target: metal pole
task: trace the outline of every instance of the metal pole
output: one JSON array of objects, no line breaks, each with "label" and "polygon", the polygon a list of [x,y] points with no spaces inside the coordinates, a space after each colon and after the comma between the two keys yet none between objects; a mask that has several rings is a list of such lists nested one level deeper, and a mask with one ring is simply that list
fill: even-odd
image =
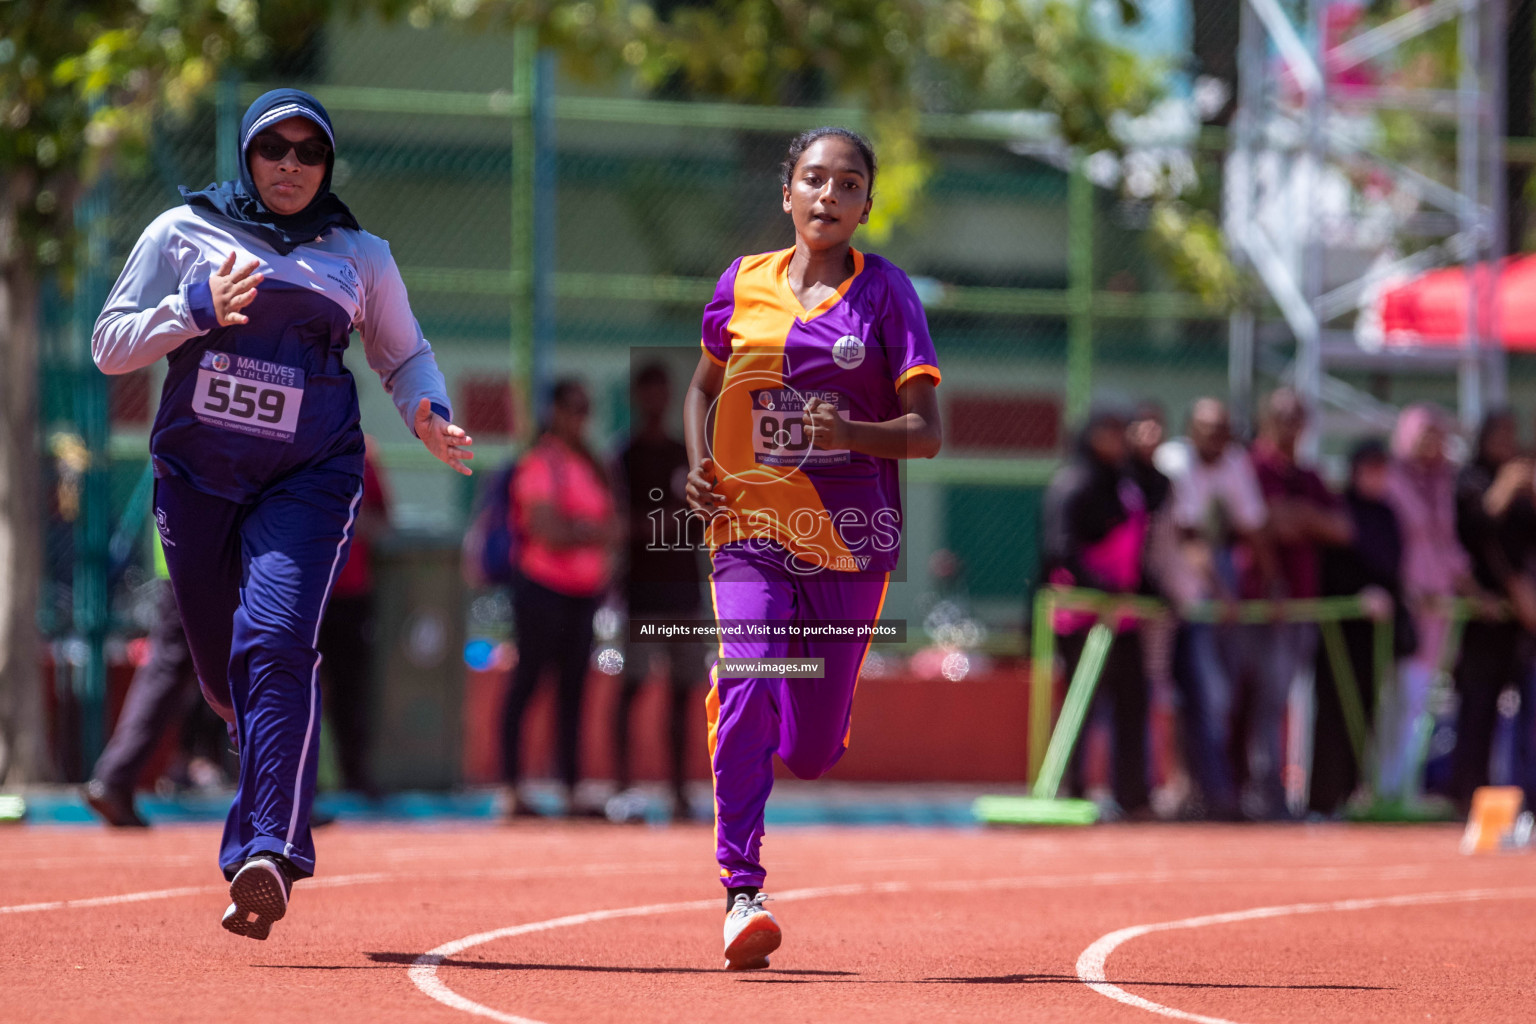
[{"label": "metal pole", "polygon": [[[1226,169],[1226,223],[1234,264],[1245,273],[1252,270],[1244,241],[1247,231],[1252,230],[1255,134],[1264,97],[1261,75],[1265,57],[1265,39],[1262,23],[1250,3],[1242,2],[1240,12],[1238,101],[1233,120]],[[1232,312],[1229,322],[1229,401],[1234,430],[1244,436],[1252,424],[1256,343],[1254,307],[1246,301]]]},{"label": "metal pole", "polygon": [[1229,316],[1229,408],[1234,434],[1246,437],[1254,421],[1253,384],[1255,360],[1255,317],[1252,305],[1244,301]]},{"label": "metal pole", "polygon": [[[1485,56],[1480,64],[1488,78],[1484,111],[1485,123],[1484,172],[1487,176],[1491,227],[1489,238],[1489,262],[1496,267],[1500,267],[1512,241],[1508,238],[1505,157],[1506,110],[1505,93],[1506,71],[1505,29],[1508,24],[1505,0],[1486,0],[1485,7],[1490,29],[1483,36]],[[1505,406],[1507,399],[1506,349],[1500,326],[1495,320],[1493,343],[1485,347],[1483,371],[1483,395],[1485,404],[1491,407]]]},{"label": "metal pole", "polygon": [[74,562],[72,578],[73,632],[81,644],[71,646],[84,657],[73,668],[74,691],[79,704],[81,772],[88,772],[105,743],[106,683],[105,642],[109,621],[108,568],[111,522],[108,444],[109,420],[108,379],[91,365],[90,337],[104,294],[100,271],[105,262],[107,212],[103,184],[98,184],[77,203],[74,217],[83,242],[77,258],[74,301],[75,339],[73,365],[76,382],[73,398],[75,428],[86,448],[86,465],[81,479],[79,513],[74,526]]},{"label": "metal pole", "polygon": [[1069,247],[1068,258],[1068,286],[1069,324],[1066,377],[1066,417],[1069,424],[1078,424],[1086,420],[1092,392],[1093,354],[1093,307],[1094,219],[1093,186],[1084,173],[1080,156],[1074,154],[1068,181]]},{"label": "metal pole", "polygon": [[[1320,405],[1322,367],[1321,352],[1321,324],[1317,317],[1317,300],[1324,290],[1324,262],[1326,254],[1321,231],[1321,218],[1306,214],[1303,209],[1316,200],[1321,185],[1324,150],[1323,135],[1327,113],[1327,76],[1322,74],[1306,98],[1306,136],[1302,161],[1303,173],[1296,177],[1302,187],[1300,192],[1292,191],[1289,197],[1296,223],[1302,225],[1299,284],[1311,315],[1304,331],[1297,336],[1294,387],[1315,421]],[[1309,5],[1312,52],[1318,68],[1326,68],[1326,4],[1313,0]],[[1307,431],[1301,445],[1303,458],[1310,461],[1317,457],[1318,431],[1314,428]]]},{"label": "metal pole", "polygon": [[1054,700],[1054,660],[1055,656],[1054,601],[1050,588],[1042,587],[1037,591],[1034,606],[1033,633],[1031,647],[1031,669],[1028,742],[1028,769],[1026,779],[1032,786],[1038,777],[1052,730],[1051,718]]},{"label": "metal pole", "polygon": [[514,397],[514,409],[521,413],[515,426],[517,437],[524,442],[532,439],[538,414],[532,377],[536,361],[534,267],[537,261],[535,225],[537,142],[533,111],[537,82],[537,29],[523,24],[513,32],[513,88],[511,214],[511,243],[510,280],[512,299],[510,314],[511,372],[510,384]]},{"label": "metal pole", "polygon": [[239,147],[237,139],[240,119],[239,102],[239,79],[231,75],[225,75],[218,81],[215,96],[216,132],[216,178],[220,181],[234,180],[238,174],[237,154]]},{"label": "metal pole", "polygon": [[1468,296],[1466,305],[1465,340],[1458,376],[1458,392],[1461,421],[1465,428],[1474,429],[1483,416],[1483,405],[1480,315],[1483,304],[1483,291],[1479,266],[1487,239],[1478,211],[1480,138],[1482,97],[1479,70],[1480,51],[1479,0],[1463,0],[1458,26],[1457,151],[1458,219],[1459,229],[1475,242],[1468,248],[1464,263]]},{"label": "metal pole", "polygon": [[533,310],[532,359],[528,384],[535,395],[546,395],[552,376],[552,356],[555,340],[555,317],[553,287],[554,252],[556,237],[556,156],[553,113],[554,54],[546,50],[537,53],[531,114],[534,144],[532,265],[531,297]]}]

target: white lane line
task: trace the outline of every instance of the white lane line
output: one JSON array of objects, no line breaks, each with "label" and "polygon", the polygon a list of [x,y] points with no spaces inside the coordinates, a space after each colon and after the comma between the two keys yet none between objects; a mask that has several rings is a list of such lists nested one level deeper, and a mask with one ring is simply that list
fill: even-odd
[{"label": "white lane line", "polygon": [[184,887],[91,898],[50,901],[0,907],[0,914],[14,914],[64,909],[86,908],[172,898],[220,891],[220,887],[199,886],[195,887]]},{"label": "white lane line", "polygon": [[[971,880],[944,880],[921,883],[926,890],[972,891],[980,885],[1009,889],[1058,888],[1070,885],[1099,886],[1185,882],[1257,881],[1272,878],[1288,880],[1304,876],[1310,881],[1392,880],[1422,877],[1433,869],[1428,863],[1370,867],[1276,869],[1194,869],[1141,872],[1099,872],[1091,874],[1026,875],[989,879],[979,883]],[[693,862],[653,861],[649,862],[620,862],[535,868],[477,869],[429,872],[432,880],[514,880],[563,877],[608,876],[620,871],[632,875],[649,871],[665,874],[692,870]],[[225,886],[187,886],[105,896],[47,901],[0,907],[0,915],[70,909],[82,909],[227,891]],[[351,886],[424,875],[418,871],[323,876],[302,882],[303,889]],[[887,887],[869,891],[896,892],[911,888],[904,883],[887,883]],[[796,898],[788,892],[776,894],[775,899]]]},{"label": "white lane line", "polygon": [[1107,959],[1117,948],[1130,940],[1150,933],[1199,928],[1214,925],[1309,914],[1354,911],[1390,907],[1400,907],[1536,897],[1536,888],[1518,889],[1479,889],[1260,907],[1239,911],[1198,916],[1166,922],[1128,927],[1104,935],[1083,951],[1076,964],[1077,975],[1089,988],[1115,1001],[1167,1017],[1205,1024],[1236,1024],[1228,1019],[1194,1013],[1163,1005],[1133,994],[1107,981],[1105,971]]},{"label": "white lane line", "polygon": [[502,1012],[475,1002],[450,989],[437,975],[437,969],[446,959],[472,947],[514,936],[613,919],[695,910],[720,909],[720,899],[703,899],[590,912],[493,930],[443,944],[417,958],[409,969],[409,976],[421,991],[438,1002],[470,1014],[485,1017],[507,1024],[541,1024],[530,1019]]},{"label": "white lane line", "polygon": [[[0,907],[0,914],[13,914],[68,909],[82,909],[224,892],[228,892],[228,885],[216,886],[189,886],[97,897],[50,901]],[[326,888],[379,882],[388,879],[388,874],[363,874],[332,876],[308,881],[304,884],[310,888]]]},{"label": "white lane line", "polygon": [[[1369,879],[1398,879],[1425,874],[1430,865],[1398,865],[1379,868],[1326,868],[1310,873],[1305,869],[1198,869],[1193,871],[1101,872],[1088,875],[1056,874],[985,879],[859,883],[787,890],[773,894],[776,901],[793,901],[842,896],[903,893],[921,890],[958,892],[1000,889],[1058,888],[1154,884],[1176,881],[1208,882],[1226,880],[1251,881],[1270,873],[1286,880],[1336,881]],[[720,908],[717,898],[594,911],[487,931],[438,946],[417,958],[407,973],[421,991],[434,1000],[458,1010],[507,1024],[540,1024],[544,1023],[512,1014],[478,1003],[452,990],[438,975],[438,969],[447,959],[470,948],[506,938],[620,918]],[[1212,1024],[1232,1024],[1205,1017]]]},{"label": "white lane line", "polygon": [[[432,879],[477,880],[490,879],[507,880],[558,877],[609,876],[621,870],[633,874],[654,870],[658,873],[674,873],[690,869],[693,865],[676,862],[616,862],[570,867],[472,870],[432,873]],[[227,884],[219,886],[188,886],[96,897],[47,901],[0,907],[0,915],[68,909],[79,909],[175,898],[227,891]],[[376,872],[311,878],[300,883],[304,890],[370,884],[408,877],[422,877],[422,872]]]},{"label": "white lane line", "polygon": [[[1271,877],[1287,880],[1297,878],[1299,870],[1311,881],[1323,882],[1362,879],[1391,880],[1421,877],[1431,872],[1431,864],[1406,864],[1375,868],[1359,867],[1308,869],[1192,869],[1145,872],[1099,872],[1091,874],[1027,875],[989,879],[979,883],[973,880],[942,880],[922,883],[922,888],[930,890],[972,891],[980,885],[1009,889],[1058,888],[1070,885],[1101,886],[1187,882],[1256,881]],[[434,880],[511,880],[558,877],[606,876],[620,869],[632,875],[649,870],[664,873],[686,870],[688,866],[674,861],[607,863],[547,868],[483,869],[433,873]],[[189,886],[97,897],[58,900],[0,907],[0,914],[88,908],[190,896],[225,891],[225,886]],[[402,873],[385,872],[319,877],[302,882],[305,889],[338,887],[375,883],[407,876]],[[898,892],[911,888],[905,883],[885,883],[882,887],[858,891]],[[813,892],[836,895],[830,890],[794,890],[775,895],[777,899],[805,898],[793,894]]]}]

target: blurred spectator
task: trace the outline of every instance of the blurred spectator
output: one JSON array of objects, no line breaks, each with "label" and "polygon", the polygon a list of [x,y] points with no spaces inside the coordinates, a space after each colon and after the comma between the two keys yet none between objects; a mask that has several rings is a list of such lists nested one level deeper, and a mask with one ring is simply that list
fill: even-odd
[{"label": "blurred spectator", "polygon": [[[1350,460],[1350,476],[1343,503],[1351,524],[1353,540],[1349,545],[1324,547],[1320,578],[1323,595],[1366,595],[1377,614],[1391,614],[1394,621],[1394,653],[1409,654],[1417,644],[1403,599],[1401,574],[1403,539],[1397,516],[1387,500],[1390,470],[1387,448],[1378,441],[1366,441],[1355,449]],[[1345,717],[1332,661],[1325,650],[1317,654],[1316,708],[1309,810],[1328,817],[1338,813],[1362,780]],[[1339,627],[1363,714],[1362,725],[1369,728],[1375,704],[1374,622],[1356,619],[1343,622]]]},{"label": "blurred spectator", "polygon": [[[1082,431],[1074,454],[1057,472],[1045,494],[1043,509],[1043,566],[1052,584],[1088,587],[1112,593],[1135,593],[1140,587],[1148,519],[1144,498],[1127,468],[1126,417],[1105,410],[1092,415]],[[1139,633],[1130,620],[1117,624],[1117,635],[1109,650],[1097,692],[1114,702],[1113,795],[1125,814],[1135,816],[1148,812],[1146,749],[1148,697]],[[1069,679],[1082,655],[1087,631],[1097,616],[1088,612],[1058,612],[1055,624]],[[1081,793],[1081,742],[1072,769],[1074,789]]]},{"label": "blurred spectator", "polygon": [[604,471],[587,446],[583,436],[591,409],[585,386],[569,377],[554,384],[548,427],[520,461],[512,478],[511,514],[516,519],[518,574],[513,586],[513,606],[518,656],[505,702],[503,721],[503,777],[508,789],[508,816],[526,813],[528,809],[517,788],[521,777],[521,736],[524,713],[546,667],[556,673],[556,742],[559,776],[566,789],[568,811],[576,813],[575,788],[579,778],[579,727],[598,599],[608,585],[611,568],[610,547],[617,533],[613,502]]},{"label": "blurred spectator", "polygon": [[1530,577],[1532,548],[1536,545],[1536,502],[1533,498],[1533,460],[1519,454],[1516,421],[1508,410],[1489,413],[1479,432],[1474,460],[1462,470],[1457,482],[1456,532],[1469,555],[1474,582],[1487,594],[1508,600],[1513,611],[1513,620],[1468,622],[1454,675],[1460,701],[1450,784],[1452,797],[1465,812],[1475,788],[1488,782],[1490,754],[1499,696],[1506,687],[1516,687],[1525,704],[1531,699],[1531,642],[1536,630],[1536,589]]},{"label": "blurred spectator", "polygon": [[1445,453],[1450,424],[1447,416],[1435,406],[1421,404],[1404,408],[1393,431],[1387,496],[1401,527],[1403,544],[1402,583],[1417,642],[1414,651],[1399,661],[1397,684],[1379,718],[1381,731],[1377,738],[1379,797],[1392,800],[1413,800],[1420,789],[1418,750],[1429,738],[1418,733],[1443,653],[1450,618],[1446,602],[1456,595],[1474,591],[1467,555],[1456,533],[1456,468]]},{"label": "blurred spectator", "polygon": [[[685,493],[688,463],[685,445],[667,431],[672,388],[665,367],[654,362],[638,370],[632,391],[632,408],[637,425],[615,461],[615,492],[625,511],[627,542],[620,579],[630,618],[696,619],[701,606],[701,577],[698,551],[682,541],[688,508]],[[645,802],[632,794],[631,719],[635,697],[658,661],[664,661],[669,685],[670,781],[673,819],[685,820],[690,816],[686,785],[686,757],[690,706],[689,694],[703,679],[704,647],[696,641],[680,640],[629,644],[612,727],[616,778],[621,793],[609,804],[609,817],[618,820],[642,820]]]},{"label": "blurred spectator", "polygon": [[[1260,432],[1251,453],[1256,479],[1268,506],[1269,534],[1273,538],[1279,573],[1268,572],[1263,566],[1264,537],[1247,541],[1248,555],[1243,570],[1242,597],[1310,599],[1320,595],[1320,546],[1345,547],[1354,539],[1350,519],[1318,473],[1298,463],[1297,447],[1307,425],[1307,413],[1298,394],[1287,387],[1271,392],[1261,411]],[[1248,773],[1244,807],[1250,818],[1281,818],[1287,814],[1282,757],[1286,702],[1300,670],[1312,665],[1319,637],[1314,622],[1276,622],[1243,625],[1232,633],[1227,662],[1235,682],[1242,680],[1249,684],[1248,724],[1245,762]]]},{"label": "blurred spectator", "polygon": [[1165,508],[1171,495],[1171,481],[1155,464],[1156,452],[1166,439],[1166,416],[1161,404],[1149,401],[1139,404],[1127,427],[1126,433],[1129,475],[1142,492],[1149,515],[1155,515]]},{"label": "blurred spectator", "polygon": [[145,766],[167,727],[186,718],[189,710],[189,698],[201,702],[195,695],[197,680],[175,598],[164,568],[164,560],[157,533],[155,547],[157,573],[155,618],[148,637],[148,656],[134,674],[113,732],[93,769],[84,792],[86,803],[106,824],[116,827],[147,827],[135,804],[134,793]]},{"label": "blurred spectator", "polygon": [[[1174,599],[1169,592],[1180,576],[1174,563],[1179,557],[1179,536],[1171,512],[1171,482],[1155,465],[1156,452],[1166,439],[1166,417],[1163,407],[1153,400],[1139,404],[1126,430],[1129,472],[1145,498],[1149,521],[1141,594],[1166,597],[1181,606],[1194,598]],[[1147,676],[1152,720],[1156,724],[1171,718],[1176,705],[1172,669],[1176,623],[1170,618],[1145,619],[1140,625],[1144,669]],[[1154,797],[1155,809],[1163,810],[1162,800],[1176,808],[1188,796],[1189,780],[1183,769],[1184,760],[1176,728],[1161,730],[1152,725],[1152,762],[1165,766],[1168,773]],[[1162,751],[1157,745],[1160,739],[1171,747]]]},{"label": "blurred spectator", "polygon": [[347,560],[335,582],[321,622],[317,648],[321,654],[321,675],[326,687],[324,706],[334,742],[343,788],[373,797],[377,795],[368,764],[370,736],[374,626],[372,547],[389,529],[389,498],[377,462],[374,438],[365,436],[364,488]]},{"label": "blurred spectator", "polygon": [[[1229,410],[1223,401],[1208,396],[1195,401],[1188,418],[1187,437],[1168,441],[1157,450],[1155,464],[1171,483],[1170,511],[1179,536],[1179,550],[1159,574],[1164,591],[1182,612],[1198,600],[1232,601],[1239,593],[1234,548],[1239,541],[1251,541],[1264,569],[1273,574],[1273,555],[1266,536],[1267,511],[1248,453],[1232,440]],[[1208,816],[1229,820],[1239,815],[1235,784],[1228,758],[1233,685],[1217,639],[1229,626],[1210,623],[1182,622],[1176,635],[1174,676],[1180,692],[1184,742],[1190,770],[1200,789]]]}]

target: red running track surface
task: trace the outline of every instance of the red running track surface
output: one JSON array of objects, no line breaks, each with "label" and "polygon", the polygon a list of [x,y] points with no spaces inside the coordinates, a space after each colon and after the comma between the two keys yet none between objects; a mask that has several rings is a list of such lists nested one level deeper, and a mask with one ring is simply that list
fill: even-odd
[{"label": "red running track surface", "polygon": [[[714,877],[708,826],[650,830],[584,823],[330,828],[319,834],[322,877],[298,885],[289,913],[265,944],[234,937],[217,926],[226,896],[212,859],[218,832],[200,825],[121,835],[80,827],[20,827],[0,832],[0,1021],[285,1021],[342,1024],[530,1019],[554,1022],[983,1021],[1162,1021],[1171,1012],[1223,1021],[1530,1021],[1536,992],[1536,859],[1521,855],[1463,858],[1452,827],[1134,825],[1075,830],[967,831],[866,828],[777,829],[764,848],[785,941],[768,972],[730,975],[719,970],[723,899]],[[1127,997],[1166,1008],[1162,1013],[1111,999],[1083,982],[1104,942],[1103,978]],[[1234,917],[1131,936],[1115,946],[1117,930],[1225,913]],[[448,943],[514,926],[536,927],[474,944]],[[1232,913],[1286,906],[1265,916]]]}]

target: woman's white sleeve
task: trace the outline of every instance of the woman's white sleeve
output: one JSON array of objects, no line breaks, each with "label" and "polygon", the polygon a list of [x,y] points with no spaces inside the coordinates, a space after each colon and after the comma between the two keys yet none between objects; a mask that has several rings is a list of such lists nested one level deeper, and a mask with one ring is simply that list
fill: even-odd
[{"label": "woman's white sleeve", "polygon": [[199,279],[195,271],[186,285],[170,250],[168,218],[162,218],[148,226],[135,245],[96,322],[92,333],[92,354],[97,367],[109,374],[124,374],[152,364],[190,339],[202,335],[217,325],[206,273]]},{"label": "woman's white sleeve", "polygon": [[364,268],[370,271],[365,282],[364,317],[359,326],[367,363],[379,376],[385,390],[393,399],[407,427],[414,433],[415,411],[421,399],[426,398],[438,414],[448,421],[452,418],[445,381],[438,367],[432,350],[411,310],[405,286],[386,241],[370,239],[373,244]]}]

